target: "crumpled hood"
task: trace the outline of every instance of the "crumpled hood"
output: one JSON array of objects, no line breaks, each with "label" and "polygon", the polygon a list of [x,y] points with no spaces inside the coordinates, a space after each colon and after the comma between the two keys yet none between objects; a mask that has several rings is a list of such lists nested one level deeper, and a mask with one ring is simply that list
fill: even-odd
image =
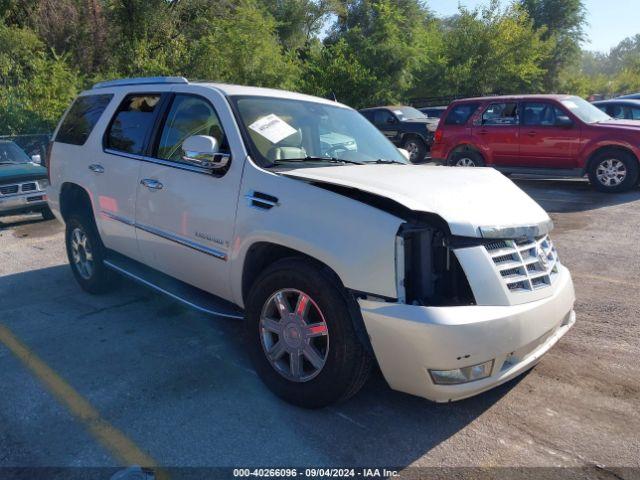
[{"label": "crumpled hood", "polygon": [[491,168],[436,167],[421,165],[383,165],[375,164],[296,169],[282,173],[290,177],[354,188],[391,199],[414,211],[434,213],[442,217],[449,225],[452,234],[469,237],[481,237],[480,227],[514,227],[546,224],[550,220],[546,212],[530,197],[502,174]]}]

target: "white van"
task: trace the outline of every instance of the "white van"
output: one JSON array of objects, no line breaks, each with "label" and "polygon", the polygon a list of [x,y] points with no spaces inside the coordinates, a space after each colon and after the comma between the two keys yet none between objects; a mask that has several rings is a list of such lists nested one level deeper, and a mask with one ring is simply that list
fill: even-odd
[{"label": "white van", "polygon": [[531,368],[574,325],[574,290],[569,272],[559,261],[549,235],[552,223],[545,211],[503,175],[491,169],[455,169],[414,165],[359,113],[340,103],[295,93],[252,87],[190,82],[182,78],[142,78],[101,83],[77,97],[56,130],[50,152],[49,202],[56,216],[66,223],[66,244],[71,267],[80,287],[95,294],[111,288],[115,273],[126,275],[197,309],[220,316],[245,319],[249,354],[260,377],[273,392],[290,402],[307,407],[321,407],[354,395],[364,383],[375,361],[392,388],[439,402],[461,399],[492,388]]}]

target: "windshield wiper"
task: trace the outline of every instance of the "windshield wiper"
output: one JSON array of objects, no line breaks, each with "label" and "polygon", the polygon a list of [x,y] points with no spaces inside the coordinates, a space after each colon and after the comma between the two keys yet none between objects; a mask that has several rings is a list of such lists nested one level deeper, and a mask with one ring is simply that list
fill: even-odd
[{"label": "windshield wiper", "polygon": [[395,160],[379,159],[378,159],[374,162],[371,163],[380,164],[400,164],[405,165],[406,163]]},{"label": "windshield wiper", "polygon": [[333,157],[315,156],[305,156],[307,157],[296,158],[277,160],[273,163],[299,162],[309,162],[318,161],[332,163],[343,163],[361,165],[365,164],[367,162],[362,162],[351,160],[341,159]]}]

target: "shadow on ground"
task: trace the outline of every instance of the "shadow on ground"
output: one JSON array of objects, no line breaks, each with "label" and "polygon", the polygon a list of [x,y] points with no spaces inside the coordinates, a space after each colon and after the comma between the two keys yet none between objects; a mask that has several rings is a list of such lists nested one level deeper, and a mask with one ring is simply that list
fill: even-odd
[{"label": "shadow on ground", "polygon": [[[0,277],[0,298],[12,300],[0,305],[0,320],[97,408],[107,420],[132,438],[161,464],[172,466],[333,466],[340,465],[405,467],[468,425],[499,401],[522,377],[484,394],[453,404],[438,404],[390,390],[378,371],[357,396],[343,404],[320,410],[310,411],[291,406],[274,397],[258,379],[244,352],[242,322],[209,317],[195,312],[124,279],[117,291],[103,296],[85,295],[74,282],[67,265],[50,268]],[[64,432],[47,431],[47,412],[43,411],[39,429],[31,435],[52,435],[48,442],[63,441]],[[5,401],[20,402],[21,391],[3,392],[0,386],[0,395],[7,395]],[[59,465],[71,465],[74,459],[71,451],[68,458],[60,459]],[[23,438],[24,445],[29,445],[31,439]]]},{"label": "shadow on ground", "polygon": [[547,210],[552,213],[563,213],[580,212],[629,203],[640,200],[640,189],[635,188],[630,191],[621,193],[605,193],[597,191],[586,180],[576,179],[561,180],[551,179],[541,179],[523,178],[515,176],[511,179]]}]

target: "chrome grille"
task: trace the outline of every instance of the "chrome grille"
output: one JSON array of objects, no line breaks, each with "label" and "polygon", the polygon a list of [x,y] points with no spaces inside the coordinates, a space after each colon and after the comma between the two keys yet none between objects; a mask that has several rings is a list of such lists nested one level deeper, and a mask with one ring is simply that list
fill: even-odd
[{"label": "chrome grille", "polygon": [[501,240],[484,244],[506,286],[512,292],[525,292],[547,287],[553,283],[558,272],[558,257],[555,247],[547,234],[535,239]]},{"label": "chrome grille", "polygon": [[4,185],[0,186],[0,195],[5,196],[10,195],[14,195],[20,193],[26,193],[39,191],[37,182],[25,182],[27,183]]},{"label": "chrome grille", "polygon": [[10,185],[0,186],[0,193],[3,195],[9,195],[17,193],[19,189],[19,185],[15,184],[17,185]]}]

